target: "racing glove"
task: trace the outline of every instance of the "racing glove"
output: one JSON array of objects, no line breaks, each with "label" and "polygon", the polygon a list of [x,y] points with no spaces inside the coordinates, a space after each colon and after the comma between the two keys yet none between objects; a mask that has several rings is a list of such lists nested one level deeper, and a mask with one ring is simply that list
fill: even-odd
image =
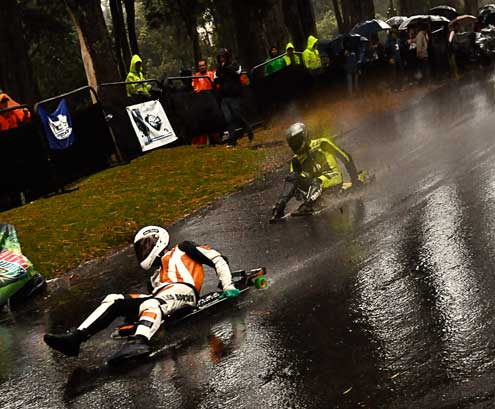
[{"label": "racing glove", "polygon": [[233,299],[231,298],[236,298],[239,296],[240,292],[237,288],[232,288],[234,289],[230,289],[224,290],[220,297],[221,298],[228,298]]},{"label": "racing glove", "polygon": [[321,195],[323,190],[322,187],[322,183],[319,179],[315,178],[316,179],[313,179],[311,183],[306,196],[306,200],[310,202],[315,202]]}]

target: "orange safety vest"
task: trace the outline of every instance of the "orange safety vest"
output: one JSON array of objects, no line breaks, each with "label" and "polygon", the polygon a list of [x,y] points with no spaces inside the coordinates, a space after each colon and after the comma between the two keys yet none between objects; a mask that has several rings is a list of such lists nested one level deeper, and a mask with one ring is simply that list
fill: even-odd
[{"label": "orange safety vest", "polygon": [[[22,108],[2,113],[0,115],[0,131],[5,130],[16,128],[24,122],[29,120],[31,116],[30,112],[26,108]],[[4,98],[8,98],[7,104],[7,108],[20,105],[12,99],[8,94],[4,93],[0,93],[0,101]]]},{"label": "orange safety vest", "polygon": [[205,73],[207,74],[202,74],[199,72],[195,73],[194,76],[207,76],[211,79],[211,83],[207,78],[201,78],[193,79],[192,81],[192,85],[194,89],[195,92],[198,93],[204,91],[209,91],[213,89],[214,77],[215,71],[211,70],[210,70]]}]

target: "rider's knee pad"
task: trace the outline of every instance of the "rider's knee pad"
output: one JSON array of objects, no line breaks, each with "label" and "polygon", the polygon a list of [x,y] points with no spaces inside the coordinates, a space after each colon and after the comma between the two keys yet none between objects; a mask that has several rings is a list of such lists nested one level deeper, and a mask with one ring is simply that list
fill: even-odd
[{"label": "rider's knee pad", "polygon": [[160,303],[157,299],[153,298],[145,301],[141,304],[139,309],[140,311],[141,312],[147,310],[158,310],[160,307]]}]

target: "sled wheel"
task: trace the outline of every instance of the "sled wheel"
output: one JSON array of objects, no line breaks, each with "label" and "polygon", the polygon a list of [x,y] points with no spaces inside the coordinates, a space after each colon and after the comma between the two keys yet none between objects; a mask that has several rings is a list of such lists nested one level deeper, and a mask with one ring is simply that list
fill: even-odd
[{"label": "sled wheel", "polygon": [[261,277],[257,277],[254,283],[255,288],[260,289],[265,289],[267,286],[267,279],[263,276],[259,276]]}]

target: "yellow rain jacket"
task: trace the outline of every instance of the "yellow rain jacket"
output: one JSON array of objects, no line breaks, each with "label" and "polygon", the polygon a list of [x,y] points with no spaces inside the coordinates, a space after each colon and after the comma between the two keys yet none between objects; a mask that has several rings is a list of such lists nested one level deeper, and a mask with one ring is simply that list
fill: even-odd
[{"label": "yellow rain jacket", "polygon": [[307,48],[303,52],[302,56],[304,65],[309,69],[317,69],[322,66],[320,58],[318,49],[316,48],[316,44],[319,40],[315,37],[310,35],[307,42]]},{"label": "yellow rain jacket", "polygon": [[337,162],[337,158],[343,162],[352,180],[356,180],[357,176],[357,172],[352,157],[329,138],[320,138],[310,141],[309,151],[302,154],[294,155],[290,167],[290,172],[295,172],[300,173],[303,177],[307,177],[311,179],[318,178],[322,183],[323,190],[339,185],[343,183],[342,173]]},{"label": "yellow rain jacket", "polygon": [[[142,65],[142,59],[138,55],[134,55],[131,59],[130,68],[129,72],[126,78],[126,82],[142,81],[145,80],[142,70],[142,66],[140,70],[137,70],[136,65],[139,61]],[[151,88],[150,84],[144,83],[139,83],[137,84],[126,84],[126,88],[127,96],[130,97],[142,94],[149,96],[149,89]]]},{"label": "yellow rain jacket", "polygon": [[[291,59],[289,55],[285,55],[283,58],[286,66],[290,66],[292,63]],[[294,56],[294,62],[296,65],[300,65],[301,63],[300,56],[294,53],[293,58]],[[286,45],[286,53],[287,53],[289,48],[290,48],[294,49],[294,45],[290,42]]]}]

